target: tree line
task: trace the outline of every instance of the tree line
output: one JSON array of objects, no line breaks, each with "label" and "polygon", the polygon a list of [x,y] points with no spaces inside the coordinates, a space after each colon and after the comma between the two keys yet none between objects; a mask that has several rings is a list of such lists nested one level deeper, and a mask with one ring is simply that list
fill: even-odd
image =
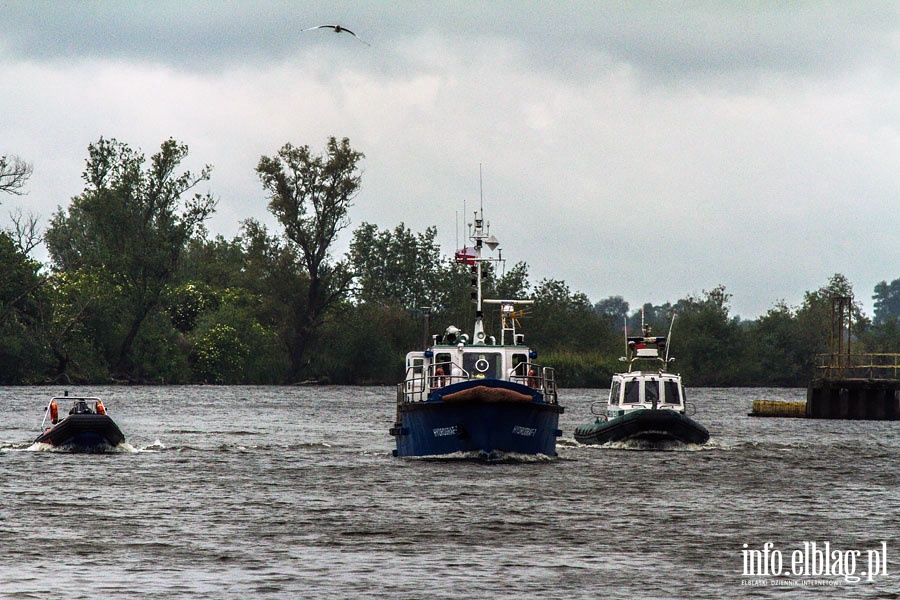
[{"label": "tree line", "polygon": [[[349,252],[341,258],[332,253],[337,235],[350,227],[350,207],[362,184],[359,165],[365,156],[344,139],[329,138],[323,153],[288,143],[271,156],[261,156],[255,170],[278,229],[272,232],[255,219],[246,219],[234,239],[210,235],[203,223],[215,212],[215,197],[194,191],[212,172],[208,165],[195,174],[181,168],[189,148],[170,138],[149,159],[125,143],[102,137],[88,147],[83,191],[53,215],[43,236],[37,232],[36,219],[16,214],[0,237],[0,384],[126,383],[290,384],[309,381],[340,384],[393,384],[404,376],[404,354],[452,323],[466,330],[474,320],[470,268],[441,253],[434,226],[415,233],[402,223],[387,229],[366,222],[353,229]],[[534,299],[520,320],[528,344],[540,351],[539,363],[555,366],[564,387],[607,387],[611,374],[622,368],[625,323],[634,334],[645,321],[657,335],[665,335],[675,318],[671,348],[676,368],[692,386],[805,386],[813,376],[815,355],[829,351],[832,296],[852,296],[852,285],[837,273],[819,289],[806,293],[797,307],[779,301],[764,315],[748,322],[730,314],[730,295],[723,286],[659,306],[648,304],[633,309],[618,295],[594,302],[559,279],[530,280],[528,263],[520,262],[501,272],[486,268],[485,297]],[[853,304],[854,351],[893,352],[900,346],[900,279],[874,287],[875,313],[871,320]],[[16,156],[1,156],[0,192],[21,195],[34,168]],[[50,257],[47,265],[30,257],[30,252],[42,241]],[[499,315],[486,311],[486,330],[499,337]]]}]

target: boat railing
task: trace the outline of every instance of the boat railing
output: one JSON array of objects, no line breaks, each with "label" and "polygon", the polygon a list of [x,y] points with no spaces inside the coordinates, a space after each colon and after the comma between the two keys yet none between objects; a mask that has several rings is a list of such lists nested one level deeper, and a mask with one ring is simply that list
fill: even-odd
[{"label": "boat railing", "polygon": [[47,404],[44,409],[44,415],[40,425],[40,431],[45,431],[45,424],[47,420],[50,415],[50,409],[53,402],[57,398],[52,398]]},{"label": "boat railing", "polygon": [[[429,365],[427,373],[420,371],[416,372],[408,368],[406,380],[398,385],[397,396],[398,403],[424,402],[432,391],[451,384],[469,380],[471,375],[455,363],[443,363],[439,365]],[[443,372],[443,365],[449,369],[450,373],[437,372],[440,367]]]},{"label": "boat railing", "polygon": [[455,383],[468,380],[471,375],[455,362],[443,362],[429,365],[428,370],[428,381],[430,390],[437,389]]},{"label": "boat railing", "polygon": [[[397,385],[397,404],[420,402],[424,402],[433,390],[464,381],[472,379],[471,374],[455,363],[441,363],[441,365],[429,365],[426,372],[408,369],[406,379]],[[527,375],[510,374],[509,380],[540,391],[544,397],[545,402],[552,404],[558,404],[558,387],[554,368],[541,366],[533,363],[525,363],[525,368],[521,370]],[[449,375],[438,371],[438,367],[443,371],[442,366],[449,366],[450,371]]]},{"label": "boat railing", "polygon": [[524,369],[517,369],[517,370],[528,374],[522,375],[517,372],[510,375],[510,381],[516,382],[531,388],[536,389],[541,391],[546,402],[552,404],[558,404],[558,392],[555,374],[555,369],[550,367],[543,367],[534,363],[524,363]]},{"label": "boat railing", "polygon": [[[46,422],[51,412],[51,406],[55,403],[58,405],[65,401],[66,402],[72,402],[74,406],[77,406],[83,402],[86,408],[88,401],[92,402],[94,407],[101,402],[99,397],[83,396],[67,396],[55,397],[50,399],[44,409],[44,415],[40,427],[41,432],[45,430]],[[89,408],[84,412],[92,412]],[[71,409],[69,414],[72,413]]]},{"label": "boat railing", "polygon": [[545,401],[550,404],[558,404],[558,387],[554,368],[549,367],[545,367],[542,369],[543,377],[543,390]]}]

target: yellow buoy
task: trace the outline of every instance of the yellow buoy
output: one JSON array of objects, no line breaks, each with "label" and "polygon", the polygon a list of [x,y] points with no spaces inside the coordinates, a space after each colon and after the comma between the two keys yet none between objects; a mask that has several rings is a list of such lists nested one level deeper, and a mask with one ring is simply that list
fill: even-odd
[{"label": "yellow buoy", "polygon": [[775,417],[793,417],[806,418],[806,401],[764,401],[758,400],[753,402],[752,411],[748,416]]}]

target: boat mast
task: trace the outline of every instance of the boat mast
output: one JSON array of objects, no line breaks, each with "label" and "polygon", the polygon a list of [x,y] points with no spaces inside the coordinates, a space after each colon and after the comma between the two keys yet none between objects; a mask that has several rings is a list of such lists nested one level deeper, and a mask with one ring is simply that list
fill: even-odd
[{"label": "boat mast", "polygon": [[474,213],[474,221],[470,225],[470,238],[474,243],[475,256],[474,261],[474,269],[476,277],[475,285],[476,289],[475,294],[476,312],[473,339],[473,344],[482,344],[486,341],[483,322],[483,307],[482,284],[483,268],[481,264],[494,259],[488,258],[482,258],[482,250],[485,245],[492,251],[500,244],[494,236],[489,235],[490,224],[485,222],[483,218],[483,207]]},{"label": "boat mast", "polygon": [[[482,279],[482,270],[481,253],[483,245],[483,241],[487,235],[484,227],[483,212],[483,181],[482,166],[479,162],[479,211],[476,212],[474,218],[474,227],[470,234],[471,239],[475,242],[477,287],[476,294],[476,317],[473,334],[473,342],[476,344],[484,343],[485,337],[483,322]],[[489,223],[486,228],[489,229]]]}]

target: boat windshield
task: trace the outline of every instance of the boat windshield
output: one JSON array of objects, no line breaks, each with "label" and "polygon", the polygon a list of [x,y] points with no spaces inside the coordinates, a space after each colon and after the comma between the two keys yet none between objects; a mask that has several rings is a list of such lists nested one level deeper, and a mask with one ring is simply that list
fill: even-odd
[{"label": "boat windshield", "polygon": [[492,352],[466,352],[463,356],[463,369],[472,374],[472,377],[477,379],[486,378],[502,378],[502,357],[500,353]]},{"label": "boat windshield", "polygon": [[654,380],[648,380],[645,385],[645,402],[648,403],[655,404],[659,402],[659,395],[660,397],[658,381]]},{"label": "boat windshield", "polygon": [[[681,405],[683,401],[677,380],[635,379],[624,382],[624,392],[621,404],[660,404]],[[610,394],[610,405],[618,405],[620,386],[619,382],[614,382]],[[641,391],[643,387],[643,398]]]},{"label": "boat windshield", "polygon": [[679,405],[683,403],[679,393],[679,387],[677,381],[671,380],[664,381],[665,397],[665,402],[669,404],[674,404]]},{"label": "boat windshield", "polygon": [[639,379],[625,382],[624,404],[637,404],[641,402],[640,396],[641,382]]}]

